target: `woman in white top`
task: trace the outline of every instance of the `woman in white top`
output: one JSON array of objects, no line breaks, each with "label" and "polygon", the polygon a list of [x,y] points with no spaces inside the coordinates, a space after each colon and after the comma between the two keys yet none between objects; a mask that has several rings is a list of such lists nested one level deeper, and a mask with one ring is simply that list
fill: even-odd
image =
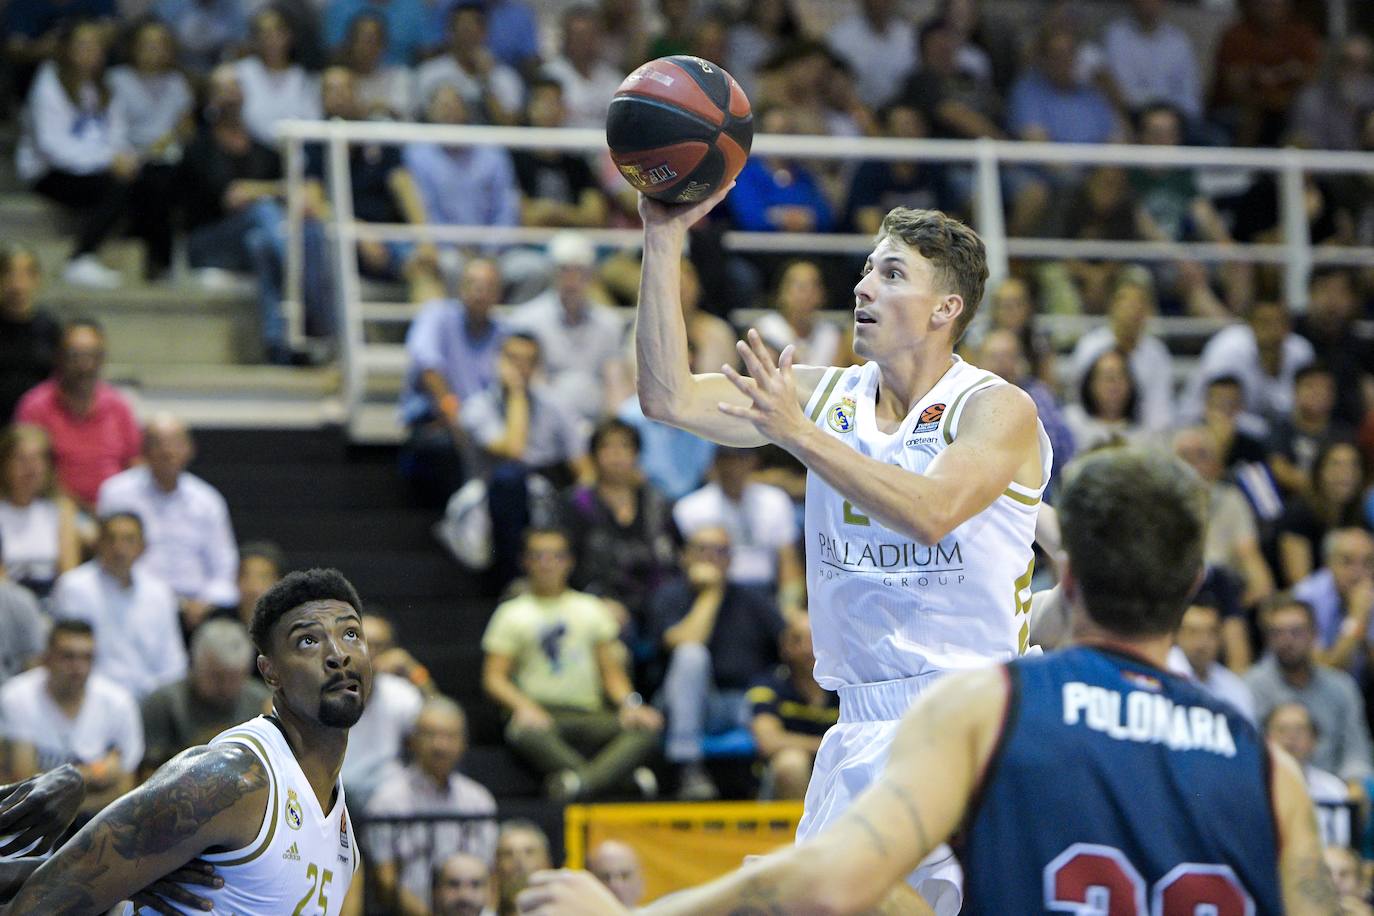
[{"label": "woman in white top", "polygon": [[141,165],[127,138],[127,125],[113,104],[105,80],[106,51],[102,26],[95,23],[78,21],[62,30],[54,59],[40,66],[26,99],[16,160],[18,175],[39,193],[76,212],[79,222],[73,255],[64,272],[64,281],[77,285],[110,289],[120,285],[119,273],[104,266],[95,255],[100,245],[115,232],[134,204],[132,185]]},{"label": "woman in white top", "polygon": [[339,51],[339,63],[353,72],[357,99],[369,119],[392,120],[412,120],[416,113],[413,75],[409,67],[386,64],[385,55],[389,40],[385,20],[375,12],[365,11],[356,15],[349,23],[345,39]]},{"label": "woman in white top", "polygon": [[107,81],[112,93],[113,104],[120,112],[127,127],[129,142],[135,151],[147,161],[174,164],[180,160],[181,145],[194,134],[193,110],[194,98],[188,79],[175,65],[178,55],[172,31],[160,20],[146,20],[138,26],[132,36],[129,64],[112,67]]},{"label": "woman in white top", "polygon": [[776,300],[779,311],[762,316],[757,323],[757,329],[767,345],[777,353],[790,344],[796,347],[795,359],[806,365],[829,366],[848,366],[855,362],[846,331],[836,324],[820,317],[819,313],[827,292],[819,267],[812,261],[796,260],[787,265],[780,276]]},{"label": "woman in white top", "polygon": [[0,433],[0,555],[9,578],[26,586],[41,596],[46,596],[58,576],[80,564],[80,547],[75,506],[56,486],[49,439],[43,428],[27,424],[14,424]]},{"label": "woman in white top", "polygon": [[277,139],[277,123],[289,119],[318,119],[321,115],[319,87],[316,79],[295,61],[295,39],[291,26],[281,11],[268,5],[256,13],[252,20],[252,53],[235,64],[244,98],[243,117],[250,134],[259,142],[275,146]]},{"label": "woman in white top", "polygon": [[[112,106],[127,127],[127,139],[143,162],[136,194],[167,200],[173,197],[176,164],[180,161],[182,146],[194,133],[193,111],[194,97],[188,80],[175,64],[178,54],[171,29],[159,20],[147,20],[137,27],[131,39],[130,64],[113,67],[106,78],[112,94]],[[171,221],[163,219],[141,233],[148,241],[148,269],[151,276],[162,276],[170,268],[172,241]]]},{"label": "woman in white top", "polygon": [[1117,348],[1103,352],[1083,376],[1080,387],[1079,402],[1068,406],[1064,413],[1065,422],[1073,436],[1076,454],[1082,454],[1095,448],[1117,444],[1142,444],[1143,433],[1139,420],[1139,395],[1126,355]]}]

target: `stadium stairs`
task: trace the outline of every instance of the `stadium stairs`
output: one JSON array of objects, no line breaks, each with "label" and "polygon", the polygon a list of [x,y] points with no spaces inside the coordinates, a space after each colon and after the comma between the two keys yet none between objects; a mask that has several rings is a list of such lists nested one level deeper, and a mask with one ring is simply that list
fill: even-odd
[{"label": "stadium stairs", "polygon": [[463,769],[502,798],[536,795],[540,786],[531,774],[508,754],[502,743],[500,718],[480,690],[481,636],[493,606],[475,578],[452,560],[432,537],[433,510],[416,507],[396,468],[396,448],[351,445],[341,429],[202,429],[197,431],[198,457],[192,469],[220,490],[230,505],[239,542],[266,538],[280,545],[294,567],[335,566],[350,577],[367,603],[393,619],[399,642],[430,670],[442,692],[457,699],[468,711],[472,744]]}]

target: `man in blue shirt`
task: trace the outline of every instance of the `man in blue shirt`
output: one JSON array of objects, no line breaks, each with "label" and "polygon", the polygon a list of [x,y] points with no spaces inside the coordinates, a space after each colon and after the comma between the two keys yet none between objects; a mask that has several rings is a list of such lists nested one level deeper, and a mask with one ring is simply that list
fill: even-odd
[{"label": "man in blue shirt", "polygon": [[495,261],[475,257],[465,265],[460,283],[460,300],[438,299],[427,304],[410,326],[406,340],[409,365],[400,404],[401,416],[411,432],[402,460],[405,473],[421,491],[440,504],[461,484],[464,477],[463,453],[468,442],[459,419],[465,400],[496,382],[496,361],[507,329],[492,313],[502,294],[502,276]]},{"label": "man in blue shirt", "polygon": [[[1107,143],[1122,139],[1122,124],[1109,99],[1100,89],[1080,81],[1075,73],[1079,39],[1071,30],[1063,27],[1052,27],[1043,34],[1038,42],[1037,65],[1020,76],[1012,86],[1008,109],[1008,132],[1017,138],[1029,141],[1065,143]],[[1015,170],[1007,176],[1013,201],[1012,235],[1030,235],[1048,204],[1052,190],[1075,186],[1080,176],[1076,169],[1031,167]]]}]

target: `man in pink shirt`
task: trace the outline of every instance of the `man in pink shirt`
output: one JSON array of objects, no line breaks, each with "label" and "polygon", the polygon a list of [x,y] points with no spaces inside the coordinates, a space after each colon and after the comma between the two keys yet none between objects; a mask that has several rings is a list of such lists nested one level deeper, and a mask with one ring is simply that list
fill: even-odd
[{"label": "man in pink shirt", "polygon": [[127,399],[101,379],[105,356],[105,335],[99,324],[91,320],[76,320],[65,326],[53,376],[26,392],[17,406],[15,420],[44,427],[51,439],[58,479],[63,488],[87,510],[93,510],[101,482],[136,462],[141,450],[141,432]]}]

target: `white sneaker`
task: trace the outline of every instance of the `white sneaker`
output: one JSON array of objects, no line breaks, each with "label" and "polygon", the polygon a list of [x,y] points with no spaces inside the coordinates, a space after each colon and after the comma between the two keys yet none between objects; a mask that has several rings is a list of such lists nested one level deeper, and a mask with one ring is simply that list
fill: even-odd
[{"label": "white sneaker", "polygon": [[69,261],[63,272],[63,281],[71,285],[102,289],[116,289],[122,285],[122,277],[118,272],[105,266],[92,254],[86,254]]}]

